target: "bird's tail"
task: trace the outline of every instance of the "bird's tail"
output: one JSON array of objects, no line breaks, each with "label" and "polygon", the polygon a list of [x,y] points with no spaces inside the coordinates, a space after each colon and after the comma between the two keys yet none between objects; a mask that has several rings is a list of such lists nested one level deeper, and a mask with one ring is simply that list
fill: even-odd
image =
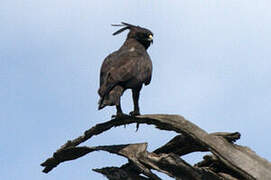
[{"label": "bird's tail", "polygon": [[99,110],[103,109],[106,105],[103,103],[104,99],[104,98],[101,97],[99,100],[98,105],[98,110]]},{"label": "bird's tail", "polygon": [[119,86],[115,86],[109,93],[102,97],[100,99],[98,103],[98,110],[102,109],[107,106],[119,105],[120,103],[120,98],[123,93],[124,89],[123,87]]}]

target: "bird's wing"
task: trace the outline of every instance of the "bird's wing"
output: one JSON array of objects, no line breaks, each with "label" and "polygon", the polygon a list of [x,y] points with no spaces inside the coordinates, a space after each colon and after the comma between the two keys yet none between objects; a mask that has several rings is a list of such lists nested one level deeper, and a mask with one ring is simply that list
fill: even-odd
[{"label": "bird's wing", "polygon": [[116,64],[117,56],[118,56],[118,52],[114,52],[112,53],[105,58],[101,67],[100,72],[100,85],[101,87],[103,83],[104,85],[105,79],[106,81],[107,74],[112,66],[115,64]]},{"label": "bird's wing", "polygon": [[104,96],[106,94],[116,85],[122,82],[128,81],[128,80],[132,78],[134,73],[137,69],[137,61],[139,57],[131,53],[127,52],[115,52],[111,54],[105,59],[101,68],[100,79],[100,87],[99,92],[100,96]]},{"label": "bird's wing", "polygon": [[144,84],[146,85],[150,84],[152,76],[152,63],[150,58],[148,54],[147,53],[144,57],[144,62],[142,67],[141,65],[141,69],[143,69],[143,73],[141,73],[142,79]]}]

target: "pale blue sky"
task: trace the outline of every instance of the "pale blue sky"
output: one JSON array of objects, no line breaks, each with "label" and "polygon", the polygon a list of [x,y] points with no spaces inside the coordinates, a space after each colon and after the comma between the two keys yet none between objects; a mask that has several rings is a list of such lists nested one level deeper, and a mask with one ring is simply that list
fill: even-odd
[{"label": "pale blue sky", "polygon": [[[41,173],[42,169],[39,164],[51,155],[63,143],[82,134],[85,129],[109,119],[116,109],[110,107],[101,111],[97,111],[99,70],[104,57],[120,47],[126,37],[126,33],[113,37],[111,34],[118,29],[109,25],[123,21],[151,29],[154,33],[154,44],[148,49],[153,62],[154,71],[151,84],[142,90],[140,105],[142,113],[170,113],[182,115],[209,132],[220,131],[239,131],[242,135],[239,143],[250,147],[263,157],[271,160],[270,148],[271,144],[269,132],[271,124],[270,120],[271,98],[271,52],[270,48],[271,16],[271,0],[251,0],[244,1],[226,0],[221,1],[209,0],[204,1],[188,0],[184,1],[118,0],[111,1],[61,0],[11,0],[1,0],[0,5],[0,98],[0,124],[2,141],[0,147],[0,180],[30,180],[89,179],[102,180],[106,178],[90,170],[94,168],[123,165],[126,159],[103,152],[95,152],[75,161],[64,163],[48,174]],[[172,138],[175,134],[157,130],[152,126],[141,126],[138,132],[135,132],[135,125],[131,125],[125,128],[116,128],[86,142],[89,146],[143,142],[149,142],[149,152]],[[129,112],[132,108],[131,92],[126,92],[123,98],[124,111]],[[196,157],[190,156],[186,160],[195,161]],[[170,179],[164,175],[163,179]]]}]

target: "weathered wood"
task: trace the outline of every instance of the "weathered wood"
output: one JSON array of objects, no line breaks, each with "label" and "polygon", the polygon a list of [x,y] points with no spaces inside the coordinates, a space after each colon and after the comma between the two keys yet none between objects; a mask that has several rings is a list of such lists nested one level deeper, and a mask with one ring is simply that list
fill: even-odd
[{"label": "weathered wood", "polygon": [[[217,133],[209,134],[194,124],[177,115],[143,115],[135,117],[127,116],[118,119],[114,119],[104,123],[98,124],[88,130],[81,136],[73,140],[69,141],[62,146],[54,153],[53,157],[49,158],[41,165],[45,167],[43,171],[46,173],[50,171],[60,163],[66,161],[78,158],[92,151],[103,150],[123,156],[129,159],[131,162],[124,166],[134,166],[134,173],[139,176],[141,173],[153,179],[161,179],[150,171],[150,169],[155,169],[166,174],[173,177],[177,177],[195,179],[204,179],[204,175],[211,176],[206,179],[226,179],[233,179],[237,177],[237,179],[255,179],[268,180],[271,176],[271,164],[266,160],[258,156],[248,148],[232,144],[236,139],[240,138],[240,133]],[[142,124],[142,123],[155,125],[158,129],[174,131],[181,134],[152,153],[146,152],[146,144],[136,145],[108,146],[86,147],[76,147],[76,146],[92,137],[101,133],[114,127],[132,123]],[[203,166],[191,166],[178,157],[176,154],[181,155],[195,151],[209,151],[213,153],[215,161],[209,164],[207,163]],[[106,172],[104,169],[96,172]],[[212,163],[216,164],[215,169]],[[128,170],[123,167],[122,170]]]},{"label": "weathered wood", "polygon": [[202,168],[206,168],[214,172],[215,172],[220,176],[224,177],[225,178],[227,177],[229,179],[244,179],[244,178],[234,171],[233,171],[226,166],[214,155],[207,155],[203,157],[204,160],[194,165],[196,167]]},{"label": "weathered wood", "polygon": [[125,167],[121,166],[123,167],[109,167],[98,169],[94,169],[92,170],[98,173],[102,174],[110,180],[151,180],[151,178],[144,177],[138,174],[141,174],[137,172],[133,169]]},{"label": "weathered wood", "polygon": [[191,137],[197,141],[204,146],[208,146],[210,151],[214,154],[228,167],[233,171],[235,171],[239,174],[246,179],[257,179],[266,180],[270,179],[271,175],[271,163],[266,164],[266,160],[264,160],[255,154],[248,153],[241,150],[237,148],[223,138],[222,137],[214,136],[210,135],[200,128],[192,123],[186,120],[182,117],[177,115],[146,115],[138,117],[144,119],[148,119],[151,121],[159,121],[155,124],[161,123],[165,123],[168,129],[172,129],[177,132]]},{"label": "weathered wood", "polygon": [[[125,169],[108,168],[101,170],[94,170],[97,172],[103,173],[110,179],[123,179],[126,177],[137,176],[141,173],[150,178],[154,180],[161,180],[158,176],[152,173],[151,170],[152,169],[159,171],[168,175],[175,178],[180,178],[184,180],[200,180],[204,179],[215,180],[221,180],[221,178],[213,173],[190,165],[173,153],[166,154],[162,153],[161,154],[149,153],[147,150],[147,143],[140,143],[138,144],[115,145],[109,146],[85,147],[70,147],[60,152],[55,153],[56,162],[50,161],[46,161],[43,165],[49,166],[53,162],[54,164],[70,160],[73,160],[85,155],[86,154],[94,151],[98,151],[102,150],[125,157],[129,159],[130,163],[126,165]],[[133,166],[134,170],[128,170],[126,167]]]},{"label": "weathered wood", "polygon": [[[180,156],[194,152],[204,152],[209,151],[208,146],[203,146],[203,145],[198,143],[196,140],[189,136],[185,136],[181,134],[176,136],[167,143],[154,151],[154,153],[158,153],[156,154],[163,153],[174,153]],[[234,142],[240,138],[240,133],[238,132],[231,133],[221,132],[217,132],[215,133],[211,133],[210,135],[222,137],[231,143]]]}]

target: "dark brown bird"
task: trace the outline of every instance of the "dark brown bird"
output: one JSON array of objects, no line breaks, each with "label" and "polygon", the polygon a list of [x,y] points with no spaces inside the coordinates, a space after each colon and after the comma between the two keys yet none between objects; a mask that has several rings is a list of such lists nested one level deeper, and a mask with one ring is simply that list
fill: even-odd
[{"label": "dark brown bird", "polygon": [[139,105],[138,101],[139,101],[140,90],[141,90],[143,84],[147,85],[150,83],[152,75],[152,63],[147,51],[148,48],[153,41],[153,33],[148,29],[122,22],[122,25],[111,25],[114,26],[124,26],[112,35],[116,35],[126,30],[130,30],[124,43],[120,48],[120,49],[108,55],[105,59],[102,65],[100,72],[100,87],[98,93],[100,97],[98,110],[99,110],[107,106],[111,106],[115,105],[117,110],[116,117],[120,117],[125,114],[123,114],[121,107],[120,99],[123,93],[127,89],[131,89],[133,98],[134,110],[129,114],[133,116],[140,114]]}]

